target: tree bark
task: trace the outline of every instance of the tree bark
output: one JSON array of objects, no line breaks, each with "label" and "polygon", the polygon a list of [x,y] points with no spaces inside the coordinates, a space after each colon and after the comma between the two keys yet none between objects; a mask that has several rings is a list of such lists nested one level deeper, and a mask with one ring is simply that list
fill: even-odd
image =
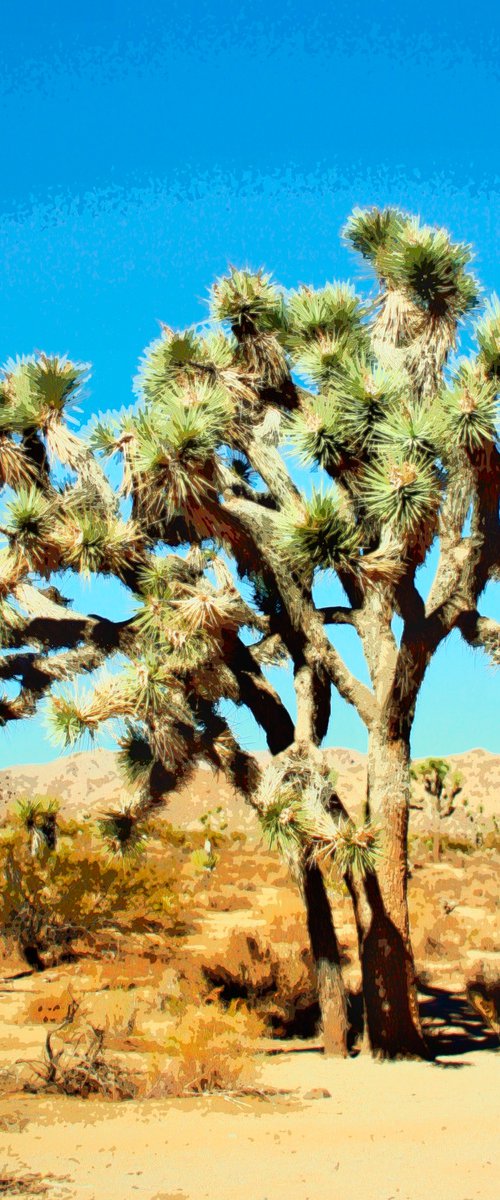
[{"label": "tree bark", "polygon": [[347,1056],[347,1002],[341,967],[340,952],[333,921],[330,905],[321,871],[317,864],[307,863],[303,871],[302,887],[306,909],[308,930],[315,967],[324,1041],[324,1052],[328,1055]]},{"label": "tree bark", "polygon": [[368,758],[368,811],[381,830],[382,843],[380,864],[376,873],[366,874],[361,895],[353,896],[357,923],[366,1017],[371,1048],[374,1054],[383,1057],[429,1057],[420,1021],[407,901],[407,839],[410,790],[410,765],[409,738],[391,737],[386,729],[379,727],[371,731]]}]

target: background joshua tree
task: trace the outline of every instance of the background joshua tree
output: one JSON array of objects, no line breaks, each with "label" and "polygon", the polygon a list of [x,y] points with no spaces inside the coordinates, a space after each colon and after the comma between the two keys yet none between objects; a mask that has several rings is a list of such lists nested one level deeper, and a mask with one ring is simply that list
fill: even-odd
[{"label": "background joshua tree", "polygon": [[[54,682],[97,667],[114,653],[127,660],[121,674],[104,675],[90,693],[53,698],[53,724],[66,745],[108,720],[122,719],[121,754],[128,773],[141,787],[135,808],[124,815],[124,844],[136,822],[203,756],[224,770],[258,809],[269,837],[282,847],[293,865],[305,898],[329,1048],[344,1047],[345,1006],[332,913],[322,877],[325,862],[336,859],[352,896],[357,925],[369,1037],[374,1052],[386,1055],[425,1053],[417,1005],[406,896],[411,727],[419,689],[432,655],[453,629],[500,662],[499,626],[477,610],[487,580],[498,576],[500,464],[495,423],[500,357],[500,306],[491,304],[475,330],[476,345],[467,359],[450,361],[460,324],[479,303],[468,246],[453,244],[447,234],[391,209],[353,213],[344,234],[374,270],[377,294],[366,304],[346,284],[285,294],[266,274],[232,270],[211,289],[211,325],[176,333],[166,327],[145,354],[138,381],[139,404],[130,412],[96,423],[90,441],[80,441],[67,427],[63,413],[83,380],[83,369],[61,360],[40,357],[6,366],[0,413],[5,482],[12,490],[3,519],[2,610],[4,652],[0,672],[21,686],[0,704],[3,721],[27,714]],[[366,823],[355,831],[326,772],[319,749],[327,731],[332,686],[356,708],[369,733]],[[136,616],[119,623],[73,613],[56,590],[39,585],[61,569],[115,575],[138,597]],[[265,733],[275,762],[265,775],[237,742],[219,708],[223,698],[248,707]],[[325,629],[349,623],[361,640],[370,675],[370,687],[354,678]],[[297,707],[296,724],[265,674],[266,664],[285,660],[292,663]],[[291,448],[322,473],[324,483],[307,498],[297,487],[282,451]],[[316,575],[334,571],[344,588],[345,605],[320,608],[315,601]],[[429,595],[421,595],[416,574],[437,539],[440,557]],[[121,485],[114,491],[98,460],[114,455],[122,465]],[[393,631],[393,617],[402,618],[400,638]]]},{"label": "background joshua tree", "polygon": [[[427,795],[432,798],[430,815],[433,827],[433,858],[435,862],[439,861],[441,849],[441,818],[450,816],[455,810],[455,798],[462,790],[463,779],[459,770],[450,771],[449,763],[442,759],[431,757],[411,767],[411,778],[422,782]],[[443,808],[443,799],[446,805]]]}]

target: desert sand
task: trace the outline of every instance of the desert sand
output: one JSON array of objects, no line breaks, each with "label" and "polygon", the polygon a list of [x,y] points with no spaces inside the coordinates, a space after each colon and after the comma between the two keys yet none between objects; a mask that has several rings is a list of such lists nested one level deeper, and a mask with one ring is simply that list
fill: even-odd
[{"label": "desert sand", "polygon": [[[345,1062],[326,1059],[317,1052],[307,1051],[268,1057],[261,1072],[262,1085],[291,1090],[290,1098],[242,1099],[205,1098],[113,1103],[19,1096],[0,1107],[3,1172],[19,1176],[38,1175],[45,1181],[49,1200],[128,1200],[135,1195],[143,1200],[338,1200],[497,1200],[499,1189],[498,1127],[500,1114],[497,1062],[492,1052],[475,1052],[446,1059],[446,1066],[417,1063],[378,1064],[364,1056]],[[328,1098],[304,1099],[312,1087],[330,1092]]]}]

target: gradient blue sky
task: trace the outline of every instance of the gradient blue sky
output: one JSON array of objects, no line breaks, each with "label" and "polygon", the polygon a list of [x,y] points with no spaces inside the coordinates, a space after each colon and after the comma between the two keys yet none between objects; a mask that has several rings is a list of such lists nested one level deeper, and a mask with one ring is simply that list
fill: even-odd
[{"label": "gradient blue sky", "polygon": [[[353,205],[396,203],[420,213],[426,221],[448,224],[454,235],[475,244],[477,269],[487,293],[500,288],[496,244],[499,210],[498,148],[500,28],[496,3],[474,3],[317,3],[311,16],[295,1],[238,4],[89,2],[83,6],[29,1],[21,7],[5,0],[1,16],[1,153],[0,236],[4,255],[0,359],[38,349],[67,353],[94,365],[84,414],[128,404],[140,352],[158,332],[158,318],[178,327],[205,318],[208,285],[229,263],[267,266],[286,287],[351,276],[362,288],[370,285],[339,240],[339,229]],[[500,752],[498,678],[482,659],[452,637],[439,653],[428,674],[418,706],[413,742],[414,754],[450,753],[478,745]],[[41,720],[19,723],[1,734],[1,764],[54,757]],[[365,748],[365,734],[354,711],[335,697],[329,743]],[[126,601],[115,586],[83,589],[73,581],[64,585],[80,605],[92,611],[124,612]],[[334,634],[354,669],[365,670],[348,628]],[[261,744],[251,721],[238,714],[237,727],[251,748]],[[499,588],[489,587],[482,610],[500,616]]]}]

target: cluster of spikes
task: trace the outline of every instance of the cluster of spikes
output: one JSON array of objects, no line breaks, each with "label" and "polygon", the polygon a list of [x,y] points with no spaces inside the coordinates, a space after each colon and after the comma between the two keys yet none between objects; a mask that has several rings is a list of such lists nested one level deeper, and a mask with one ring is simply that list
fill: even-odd
[{"label": "cluster of spikes", "polygon": [[[147,844],[147,825],[135,811],[130,802],[126,801],[121,807],[105,813],[96,823],[96,828],[110,857],[120,857],[123,861],[137,859],[145,849]],[[56,850],[59,831],[58,821],[59,805],[56,800],[43,796],[19,799],[15,809],[15,818],[27,835],[30,853],[33,858],[43,858]]]},{"label": "cluster of spikes", "polygon": [[342,876],[352,873],[362,877],[375,870],[380,850],[377,829],[369,822],[357,827],[353,821],[339,811],[332,811],[331,801],[335,778],[332,772],[309,771],[293,760],[283,763],[271,763],[262,773],[257,796],[257,804],[262,831],[270,848],[276,848],[294,872],[306,860],[320,864]]}]

